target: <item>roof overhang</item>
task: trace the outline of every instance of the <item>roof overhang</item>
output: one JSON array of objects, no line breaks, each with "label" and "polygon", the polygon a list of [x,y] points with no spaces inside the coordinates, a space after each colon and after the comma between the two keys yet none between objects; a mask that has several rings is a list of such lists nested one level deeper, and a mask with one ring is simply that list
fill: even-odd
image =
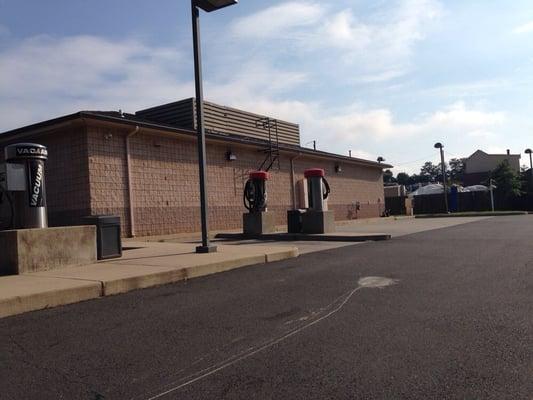
[{"label": "roof overhang", "polygon": [[[88,123],[92,122],[113,125],[119,128],[133,127],[137,126],[147,130],[152,134],[166,134],[187,136],[191,138],[195,138],[197,133],[193,130],[166,125],[158,124],[146,121],[137,120],[91,111],[81,111],[79,112],[9,131],[0,134],[0,144],[13,141],[14,139],[34,135],[44,134],[67,125],[71,125],[77,123]],[[307,156],[333,160],[375,168],[384,169],[392,168],[393,166],[389,164],[383,163],[321,151],[315,150],[294,145],[283,144],[279,144],[280,152],[291,155],[298,156]],[[264,147],[268,142],[258,139],[235,135],[231,135],[217,132],[206,132],[206,140],[228,143],[232,143],[244,146],[259,148]]]}]

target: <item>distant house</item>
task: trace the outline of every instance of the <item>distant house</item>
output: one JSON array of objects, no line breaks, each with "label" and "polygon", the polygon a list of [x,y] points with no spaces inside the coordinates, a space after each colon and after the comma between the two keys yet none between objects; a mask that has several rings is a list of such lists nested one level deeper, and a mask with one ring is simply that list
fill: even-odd
[{"label": "distant house", "polygon": [[481,150],[477,150],[465,160],[464,173],[464,186],[468,186],[482,184],[488,180],[490,172],[496,168],[500,164],[504,161],[507,160],[511,168],[517,172],[520,172],[520,154],[511,154],[509,149],[506,154],[490,154],[486,153]]}]

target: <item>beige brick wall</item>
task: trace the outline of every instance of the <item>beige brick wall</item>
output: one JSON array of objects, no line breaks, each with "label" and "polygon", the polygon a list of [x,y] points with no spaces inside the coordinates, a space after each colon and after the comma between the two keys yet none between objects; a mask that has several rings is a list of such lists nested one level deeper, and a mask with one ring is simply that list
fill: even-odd
[{"label": "beige brick wall", "polygon": [[118,215],[121,220],[123,234],[128,235],[130,231],[128,212],[128,194],[125,143],[126,130],[120,130],[98,126],[89,126],[87,139],[88,147],[88,159],[90,188],[89,192],[91,212],[92,215]]},{"label": "beige brick wall", "polygon": [[[88,215],[111,214],[120,216],[124,235],[132,233],[130,226],[125,137],[132,130],[111,128],[102,124],[86,126],[81,123],[22,140],[45,144],[49,149],[49,160],[46,165],[47,196],[50,226],[80,224],[80,217]],[[133,203],[133,210],[137,236],[200,231],[200,220],[197,155],[195,138],[150,135],[143,132],[130,138]],[[242,192],[250,170],[257,169],[265,157],[257,148],[211,141],[207,145],[209,221],[211,231],[238,228],[242,227],[242,214],[245,210],[242,199]],[[324,168],[332,190],[328,203],[337,220],[380,216],[384,199],[381,170],[340,162],[342,173],[334,173],[336,161],[305,156],[294,159],[295,181],[302,179],[304,170],[311,167]],[[286,224],[286,210],[292,208],[290,160],[287,156],[281,156],[279,170],[274,166],[268,185],[268,209],[276,214],[277,223]],[[231,149],[238,159],[232,162],[226,160],[225,153]],[[360,202],[360,210],[356,211],[356,202]],[[299,190],[295,187],[297,200]]]},{"label": "beige brick wall", "polygon": [[[189,138],[156,136],[139,132],[130,139],[133,202],[136,236],[200,231],[200,224],[197,155],[196,142]],[[238,228],[242,226],[242,214],[245,210],[242,203],[242,193],[249,171],[258,168],[264,156],[257,148],[209,142],[207,146],[209,221],[211,231]],[[94,127],[88,130],[91,205],[93,214],[118,214],[121,218],[125,235],[130,233],[128,211],[128,190],[126,176],[125,131]],[[379,216],[384,197],[381,173],[380,169],[355,166],[344,163],[340,175],[334,172],[334,161],[300,157],[294,163],[296,180],[302,179],[304,169],[311,167],[324,167],[332,189],[329,206],[335,213],[337,219],[361,218]],[[280,161],[280,171],[273,167],[272,178],[268,182],[268,209],[275,213],[279,224],[286,223],[286,210],[291,208],[292,202],[289,158],[283,156]],[[235,162],[226,161],[225,154],[230,149],[238,156]],[[355,212],[355,202],[360,202],[360,211]]]}]

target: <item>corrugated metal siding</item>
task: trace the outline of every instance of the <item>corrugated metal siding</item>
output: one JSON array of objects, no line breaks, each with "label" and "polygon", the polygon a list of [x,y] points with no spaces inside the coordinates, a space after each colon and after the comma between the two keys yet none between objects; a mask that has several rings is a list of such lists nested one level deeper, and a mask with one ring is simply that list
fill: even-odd
[{"label": "corrugated metal siding", "polygon": [[[205,122],[205,131],[231,134],[257,138],[265,140],[269,140],[268,130],[256,126],[257,121],[267,117],[208,102],[204,102]],[[196,129],[196,110],[194,98],[168,104],[136,112],[136,115],[150,121],[191,129]],[[299,125],[283,121],[276,120],[279,142],[287,144],[300,145]],[[272,127],[271,134],[275,136],[275,131]]]},{"label": "corrugated metal siding", "polygon": [[191,129],[195,129],[194,106],[194,99],[188,99],[142,110],[135,112],[136,115],[149,121],[180,127]]},{"label": "corrugated metal siding", "polygon": [[[260,115],[251,113],[244,111],[207,102],[204,102],[205,119],[206,129],[216,132],[221,132],[258,138],[268,140],[268,130],[256,126],[256,122],[261,119],[267,117]],[[300,145],[299,130],[299,125],[290,123],[283,121],[277,120],[279,142],[289,144]],[[270,131],[274,136],[274,128]]]}]

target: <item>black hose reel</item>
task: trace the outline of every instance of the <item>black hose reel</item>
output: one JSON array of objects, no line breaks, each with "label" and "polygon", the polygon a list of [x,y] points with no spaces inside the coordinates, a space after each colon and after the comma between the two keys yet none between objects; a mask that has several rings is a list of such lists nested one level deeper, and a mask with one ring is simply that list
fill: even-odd
[{"label": "black hose reel", "polygon": [[244,206],[250,212],[261,212],[266,211],[267,205],[267,199],[266,182],[270,176],[268,172],[264,171],[251,171],[249,174],[249,178],[245,185],[243,196]]}]

